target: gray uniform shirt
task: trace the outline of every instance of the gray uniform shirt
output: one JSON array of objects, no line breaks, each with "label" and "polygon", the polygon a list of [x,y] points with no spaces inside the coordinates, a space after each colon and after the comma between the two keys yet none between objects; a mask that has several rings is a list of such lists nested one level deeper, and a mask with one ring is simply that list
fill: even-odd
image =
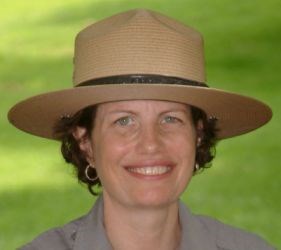
[{"label": "gray uniform shirt", "polygon": [[[182,232],[181,240],[179,250],[270,250],[274,249],[263,240],[257,236],[232,227],[224,224],[218,221],[205,216],[201,216],[193,215],[183,203],[179,201],[179,215]],[[52,229],[42,234],[30,243],[20,248],[22,250],[111,250],[113,249],[107,237],[103,224],[103,200],[101,195],[96,202],[92,210],[86,215],[65,225],[63,227]]]}]

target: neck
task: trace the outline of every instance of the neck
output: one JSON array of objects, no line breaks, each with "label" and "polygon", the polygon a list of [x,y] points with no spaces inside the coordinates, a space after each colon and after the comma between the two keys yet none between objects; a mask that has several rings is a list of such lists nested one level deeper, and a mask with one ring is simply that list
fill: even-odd
[{"label": "neck", "polygon": [[178,205],[177,201],[166,206],[154,208],[138,208],[126,207],[104,195],[104,222],[108,238],[112,245],[114,250],[141,250],[139,249],[153,250],[157,249],[166,250],[177,249],[180,239],[180,225],[178,215]]}]

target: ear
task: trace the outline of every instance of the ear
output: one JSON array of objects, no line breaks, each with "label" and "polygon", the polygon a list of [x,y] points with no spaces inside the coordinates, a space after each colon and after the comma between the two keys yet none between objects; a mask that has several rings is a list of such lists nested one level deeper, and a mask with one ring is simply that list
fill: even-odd
[{"label": "ear", "polygon": [[87,132],[87,129],[83,127],[78,126],[73,130],[72,134],[75,139],[77,142],[81,151],[85,156],[88,162],[91,164],[93,163],[93,151],[91,142],[91,138],[89,136]]}]

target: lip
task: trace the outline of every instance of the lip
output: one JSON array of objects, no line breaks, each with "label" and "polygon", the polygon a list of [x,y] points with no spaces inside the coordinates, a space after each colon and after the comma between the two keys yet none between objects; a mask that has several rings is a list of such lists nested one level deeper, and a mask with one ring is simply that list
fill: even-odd
[{"label": "lip", "polygon": [[153,162],[149,163],[145,163],[139,164],[141,163],[126,166],[124,167],[125,169],[130,175],[140,179],[149,180],[157,180],[162,179],[168,176],[172,173],[173,170],[175,165],[173,163],[169,162]]}]

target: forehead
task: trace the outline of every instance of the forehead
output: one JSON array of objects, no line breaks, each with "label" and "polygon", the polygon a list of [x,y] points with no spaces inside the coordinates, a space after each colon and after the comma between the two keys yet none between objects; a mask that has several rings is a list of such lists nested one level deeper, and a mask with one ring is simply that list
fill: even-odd
[{"label": "forehead", "polygon": [[167,101],[149,100],[129,100],[127,101],[121,101],[111,102],[100,104],[98,106],[98,112],[104,112],[121,111],[148,110],[152,110],[162,112],[167,111],[188,111],[190,108],[190,106],[186,104],[174,102]]}]

